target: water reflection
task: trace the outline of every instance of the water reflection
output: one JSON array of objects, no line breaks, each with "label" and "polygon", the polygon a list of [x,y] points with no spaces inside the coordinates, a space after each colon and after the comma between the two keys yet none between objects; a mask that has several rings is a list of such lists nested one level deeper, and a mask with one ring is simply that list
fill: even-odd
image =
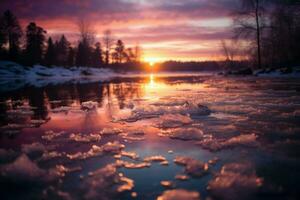
[{"label": "water reflection", "polygon": [[[63,189],[74,196],[82,194],[72,193],[87,183],[77,178],[82,175],[88,177],[89,173],[121,158],[119,154],[127,155],[121,160],[141,164],[144,157],[162,155],[169,163],[165,166],[154,162],[148,169],[128,169],[139,166],[132,163],[119,171],[135,181],[134,191],[138,193],[138,199],[154,199],[163,192],[163,188],[159,183],[164,180],[174,180],[175,175],[185,173],[201,175],[208,165],[203,165],[202,161],[209,164],[210,171],[199,177],[182,182],[177,181],[178,187],[198,191],[205,199],[209,193],[206,188],[214,173],[220,171],[221,167],[249,169],[251,173],[250,180],[241,172],[234,173],[234,177],[239,177],[246,189],[256,187],[256,182],[251,180],[261,180],[261,176],[277,192],[277,186],[284,185],[288,195],[296,191],[297,184],[292,184],[281,177],[290,174],[286,167],[295,171],[299,165],[299,138],[297,134],[299,130],[300,90],[299,80],[285,79],[233,78],[226,78],[192,75],[164,76],[152,74],[146,76],[119,78],[107,83],[96,83],[51,85],[41,88],[27,87],[17,91],[6,92],[0,95],[0,102],[1,131],[7,131],[0,138],[0,149],[12,149],[20,154],[24,152],[24,144],[42,143],[52,150],[46,149],[43,153],[54,150],[63,155],[50,161],[33,160],[47,170],[61,164],[73,167],[82,167],[81,171],[71,175],[63,180]],[[109,142],[120,142],[106,145],[107,154],[97,157],[98,150]],[[178,156],[188,156],[189,158],[182,158],[184,169],[172,161]],[[269,163],[274,161],[278,163],[283,161],[284,165],[269,171]],[[42,136],[50,131],[56,138],[45,141]],[[128,158],[129,152],[134,152],[140,156],[141,160]],[[74,157],[96,156],[92,159],[75,160],[69,158]],[[126,193],[113,199],[131,199],[130,194]],[[233,178],[229,172],[219,177],[224,180]],[[210,185],[219,191],[217,181],[212,181]],[[210,161],[215,157],[221,158],[216,163]],[[253,165],[241,164],[242,160]],[[194,165],[188,165],[185,161],[189,161]],[[99,138],[94,140],[92,133]],[[232,192],[239,190],[238,185]],[[266,186],[267,192],[273,193]],[[119,152],[121,148],[127,152]],[[117,155],[109,151],[117,151]],[[32,150],[38,149],[33,145]],[[279,179],[273,180],[273,176]],[[120,135],[118,129],[122,130]]]}]

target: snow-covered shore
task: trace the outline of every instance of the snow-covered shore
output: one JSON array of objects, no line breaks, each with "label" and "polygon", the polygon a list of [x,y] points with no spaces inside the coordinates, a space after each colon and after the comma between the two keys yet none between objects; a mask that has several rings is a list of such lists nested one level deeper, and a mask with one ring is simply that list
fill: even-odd
[{"label": "snow-covered shore", "polygon": [[80,83],[100,81],[108,81],[117,75],[111,69],[98,68],[74,67],[69,68],[59,67],[51,67],[51,68],[39,65],[36,65],[32,67],[25,67],[15,63],[14,62],[0,61],[0,91],[7,91],[17,89],[27,85],[38,87],[42,87],[50,84],[54,85],[63,83],[68,82],[76,82]]}]

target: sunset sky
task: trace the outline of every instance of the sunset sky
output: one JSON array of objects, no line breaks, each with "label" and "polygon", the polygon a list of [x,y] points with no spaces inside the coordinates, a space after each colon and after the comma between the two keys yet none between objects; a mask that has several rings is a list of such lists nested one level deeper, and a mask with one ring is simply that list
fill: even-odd
[{"label": "sunset sky", "polygon": [[30,21],[34,21],[47,30],[48,34],[57,39],[60,34],[65,34],[69,40],[75,43],[78,38],[78,29],[76,24],[80,18],[91,23],[96,33],[97,40],[102,41],[102,34],[105,29],[110,29],[113,33],[115,39],[122,39],[129,46],[139,43],[143,49],[145,59],[154,61],[171,60],[208,60],[220,58],[220,41],[231,37],[231,30],[229,27],[232,23],[229,14],[237,4],[237,0],[35,0],[0,0],[0,11],[2,12],[7,9],[11,9],[19,19],[23,27]]}]

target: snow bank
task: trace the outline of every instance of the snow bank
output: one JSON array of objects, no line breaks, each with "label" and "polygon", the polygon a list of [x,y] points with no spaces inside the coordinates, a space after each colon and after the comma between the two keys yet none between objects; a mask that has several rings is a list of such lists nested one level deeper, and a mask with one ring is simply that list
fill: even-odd
[{"label": "snow bank", "polygon": [[12,90],[20,88],[26,85],[30,85],[38,87],[42,87],[51,84],[53,85],[68,82],[77,82],[81,83],[99,81],[107,81],[114,77],[115,73],[109,69],[97,68],[75,67],[67,68],[55,66],[51,67],[47,67],[39,65],[36,65],[32,67],[25,67],[15,63],[14,62],[0,61],[0,90]]}]

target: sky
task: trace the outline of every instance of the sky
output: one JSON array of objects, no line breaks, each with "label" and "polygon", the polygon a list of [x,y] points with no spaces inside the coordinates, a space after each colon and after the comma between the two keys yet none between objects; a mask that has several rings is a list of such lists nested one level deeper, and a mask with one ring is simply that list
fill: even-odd
[{"label": "sky", "polygon": [[101,42],[104,30],[111,29],[114,39],[122,39],[128,47],[138,44],[142,47],[145,60],[153,62],[171,60],[187,61],[192,60],[197,61],[221,59],[222,55],[220,48],[220,41],[228,39],[232,37],[232,31],[230,27],[232,23],[230,14],[237,4],[237,0],[0,0],[0,12],[10,8],[19,19],[22,26],[25,27],[29,22],[34,21],[40,26],[47,30],[47,34],[57,39],[60,35],[65,34],[69,40],[75,44],[78,39],[78,21],[83,20],[92,27],[96,35],[96,40]]}]

